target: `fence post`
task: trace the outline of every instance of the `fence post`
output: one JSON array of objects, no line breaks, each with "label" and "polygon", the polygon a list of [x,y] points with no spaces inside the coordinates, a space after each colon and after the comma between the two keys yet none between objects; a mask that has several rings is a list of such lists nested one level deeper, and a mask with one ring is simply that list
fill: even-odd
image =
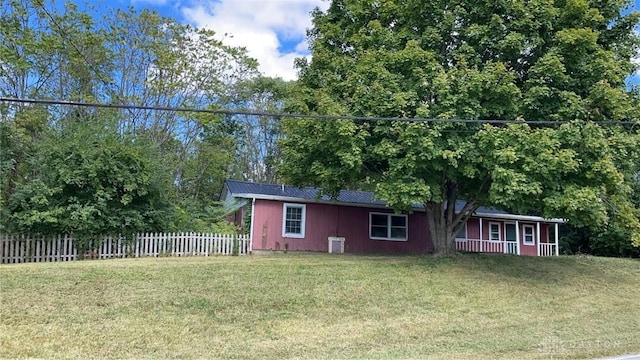
[{"label": "fence post", "polygon": [[[123,258],[131,256],[135,257],[168,255],[179,256],[193,256],[230,255],[235,256],[251,254],[251,235],[184,232],[182,233],[138,233],[128,240],[119,235],[117,239],[112,236],[103,236],[101,244],[96,247],[94,242],[91,248],[98,252],[97,257],[102,259],[107,258]],[[78,250],[75,245],[76,240],[71,234],[59,235],[48,238],[33,238],[25,235],[15,236],[0,233],[0,263],[45,262],[71,261],[79,259]]]}]

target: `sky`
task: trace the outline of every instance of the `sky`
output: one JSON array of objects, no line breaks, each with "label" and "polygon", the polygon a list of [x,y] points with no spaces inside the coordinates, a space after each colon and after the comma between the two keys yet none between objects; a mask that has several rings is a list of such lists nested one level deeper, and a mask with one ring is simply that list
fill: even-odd
[{"label": "sky", "polygon": [[267,76],[281,77],[286,80],[297,79],[297,72],[293,66],[294,58],[309,56],[305,30],[311,27],[311,11],[318,6],[322,11],[328,8],[330,2],[321,0],[153,0],[119,0],[122,7],[132,5],[137,8],[147,8],[155,10],[182,23],[187,23],[198,27],[214,30],[227,45],[246,47],[250,56],[258,60],[260,71]]},{"label": "sky", "polygon": [[[329,5],[329,0],[116,0],[123,7],[131,5],[137,8],[147,8],[155,10],[182,23],[187,23],[202,28],[207,28],[215,31],[227,45],[246,47],[250,56],[258,60],[260,71],[267,76],[276,76],[290,81],[298,77],[293,65],[295,58],[309,56],[306,40],[306,30],[312,26],[310,12],[317,7],[325,11]],[[627,83],[640,85],[640,71],[628,79]],[[640,10],[640,0],[635,0],[635,9]],[[636,60],[640,65],[640,57]]]}]

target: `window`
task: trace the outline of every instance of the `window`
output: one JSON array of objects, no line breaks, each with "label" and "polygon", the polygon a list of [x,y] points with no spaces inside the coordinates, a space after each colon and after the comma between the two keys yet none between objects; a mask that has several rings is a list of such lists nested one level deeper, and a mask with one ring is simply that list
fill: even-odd
[{"label": "window", "polygon": [[467,239],[467,222],[463,223],[456,235],[455,237],[456,239],[465,240]]},{"label": "window", "polygon": [[500,223],[489,223],[489,240],[492,241],[501,241],[501,234]]},{"label": "window", "polygon": [[510,242],[517,242],[517,231],[516,224],[514,223],[505,223],[505,241]]},{"label": "window", "polygon": [[377,213],[370,213],[370,238],[376,240],[382,240],[405,241],[407,240],[407,215],[401,215]]},{"label": "window", "polygon": [[523,225],[523,244],[528,245],[535,245],[534,232],[534,226],[532,225]]},{"label": "window", "polygon": [[284,203],[283,206],[283,226],[282,235],[283,237],[298,238],[304,238],[305,234],[305,227],[306,205],[302,204],[296,204]]}]

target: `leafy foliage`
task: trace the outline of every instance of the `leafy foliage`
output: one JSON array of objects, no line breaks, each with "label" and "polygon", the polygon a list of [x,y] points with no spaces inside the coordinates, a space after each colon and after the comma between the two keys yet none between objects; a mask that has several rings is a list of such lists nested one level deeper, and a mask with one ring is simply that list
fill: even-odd
[{"label": "leafy foliage", "polygon": [[[625,89],[624,80],[634,69],[631,59],[638,47],[638,36],[633,30],[640,13],[623,11],[624,1],[589,2],[585,0],[481,3],[466,1],[363,1],[335,0],[326,12],[316,11],[308,34],[313,60],[299,59],[301,94],[290,108],[311,113],[405,118],[521,120],[522,124],[494,126],[454,122],[358,121],[323,122],[310,120],[285,122],[283,175],[296,185],[316,184],[332,195],[345,186],[375,189],[376,195],[401,212],[409,210],[412,203],[425,203],[436,252],[453,252],[454,236],[461,225],[479,205],[494,205],[540,215],[566,218],[578,226],[598,224],[603,226],[623,216],[635,239],[640,233],[637,210],[631,202],[628,181],[638,168],[638,131],[615,126],[620,121],[640,119],[632,94]],[[528,120],[558,121],[558,125],[545,128],[527,124]],[[456,199],[466,200],[467,206],[457,214],[453,207]]]},{"label": "leafy foliage", "polygon": [[[71,232],[88,238],[102,233],[128,233],[145,230],[232,231],[226,224],[220,206],[216,203],[222,184],[236,160],[234,152],[240,143],[221,125],[221,118],[190,113],[125,109],[113,110],[80,109],[69,106],[43,106],[2,103],[0,110],[0,230],[43,233]],[[0,0],[0,94],[7,97],[69,100],[164,107],[216,108],[231,103],[240,92],[237,85],[257,75],[257,62],[248,57],[245,48],[225,46],[211,30],[194,28],[148,10],[114,10],[110,16],[99,18],[91,5],[85,5],[83,10],[71,2],[62,7],[36,0]]]},{"label": "leafy foliage", "polygon": [[[235,178],[251,181],[270,183],[276,183],[277,178],[276,168],[280,164],[282,156],[278,142],[282,136],[281,121],[280,117],[244,115],[237,114],[229,117],[224,121],[229,131],[237,141],[235,153],[236,162],[232,164],[231,174]],[[286,102],[291,98],[294,84],[278,78],[269,78],[260,76],[241,83],[238,88],[238,93],[231,106],[240,110],[260,111],[266,113],[281,113]]]},{"label": "leafy foliage", "polygon": [[117,135],[112,128],[106,127],[99,133],[95,133],[97,126],[88,126],[92,119],[83,119],[50,136],[39,145],[38,164],[32,164],[40,175],[19,184],[7,203],[10,216],[8,224],[13,232],[48,234],[73,233],[83,240],[95,240],[99,235],[112,234],[125,235],[143,231],[157,231],[165,229],[171,208],[161,194],[159,185],[153,176],[157,171],[153,155],[147,147],[130,137]]}]

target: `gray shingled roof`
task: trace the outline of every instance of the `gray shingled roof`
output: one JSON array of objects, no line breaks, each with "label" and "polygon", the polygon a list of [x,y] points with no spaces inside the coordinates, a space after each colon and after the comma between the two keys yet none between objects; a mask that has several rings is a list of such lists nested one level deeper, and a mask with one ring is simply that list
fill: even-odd
[{"label": "gray shingled roof", "polygon": [[[226,180],[226,185],[229,192],[234,195],[243,194],[243,195],[250,194],[272,196],[279,197],[294,198],[302,200],[319,201],[332,201],[331,197],[324,195],[318,198],[320,191],[318,188],[307,187],[301,188],[287,185],[269,184],[264,184],[233,180]],[[334,201],[341,203],[361,204],[370,205],[385,206],[385,202],[373,198],[373,193],[369,192],[341,190],[339,196]]]},{"label": "gray shingled roof", "polygon": [[[301,188],[287,185],[269,184],[265,184],[234,180],[226,180],[224,192],[228,191],[232,197],[245,196],[251,198],[254,195],[286,198],[304,200],[314,202],[329,202],[334,201],[341,204],[381,206],[386,206],[386,202],[374,198],[374,194],[371,192],[344,190],[340,191],[339,195],[336,200],[324,195],[318,199],[318,195],[320,191],[318,188],[308,187]],[[491,207],[481,207],[476,210],[476,213],[489,214],[508,214],[510,213]],[[460,211],[466,203],[463,201],[456,201],[456,211]],[[421,205],[417,204],[412,207],[417,210],[425,208]],[[223,198],[227,195],[223,193]]]}]

